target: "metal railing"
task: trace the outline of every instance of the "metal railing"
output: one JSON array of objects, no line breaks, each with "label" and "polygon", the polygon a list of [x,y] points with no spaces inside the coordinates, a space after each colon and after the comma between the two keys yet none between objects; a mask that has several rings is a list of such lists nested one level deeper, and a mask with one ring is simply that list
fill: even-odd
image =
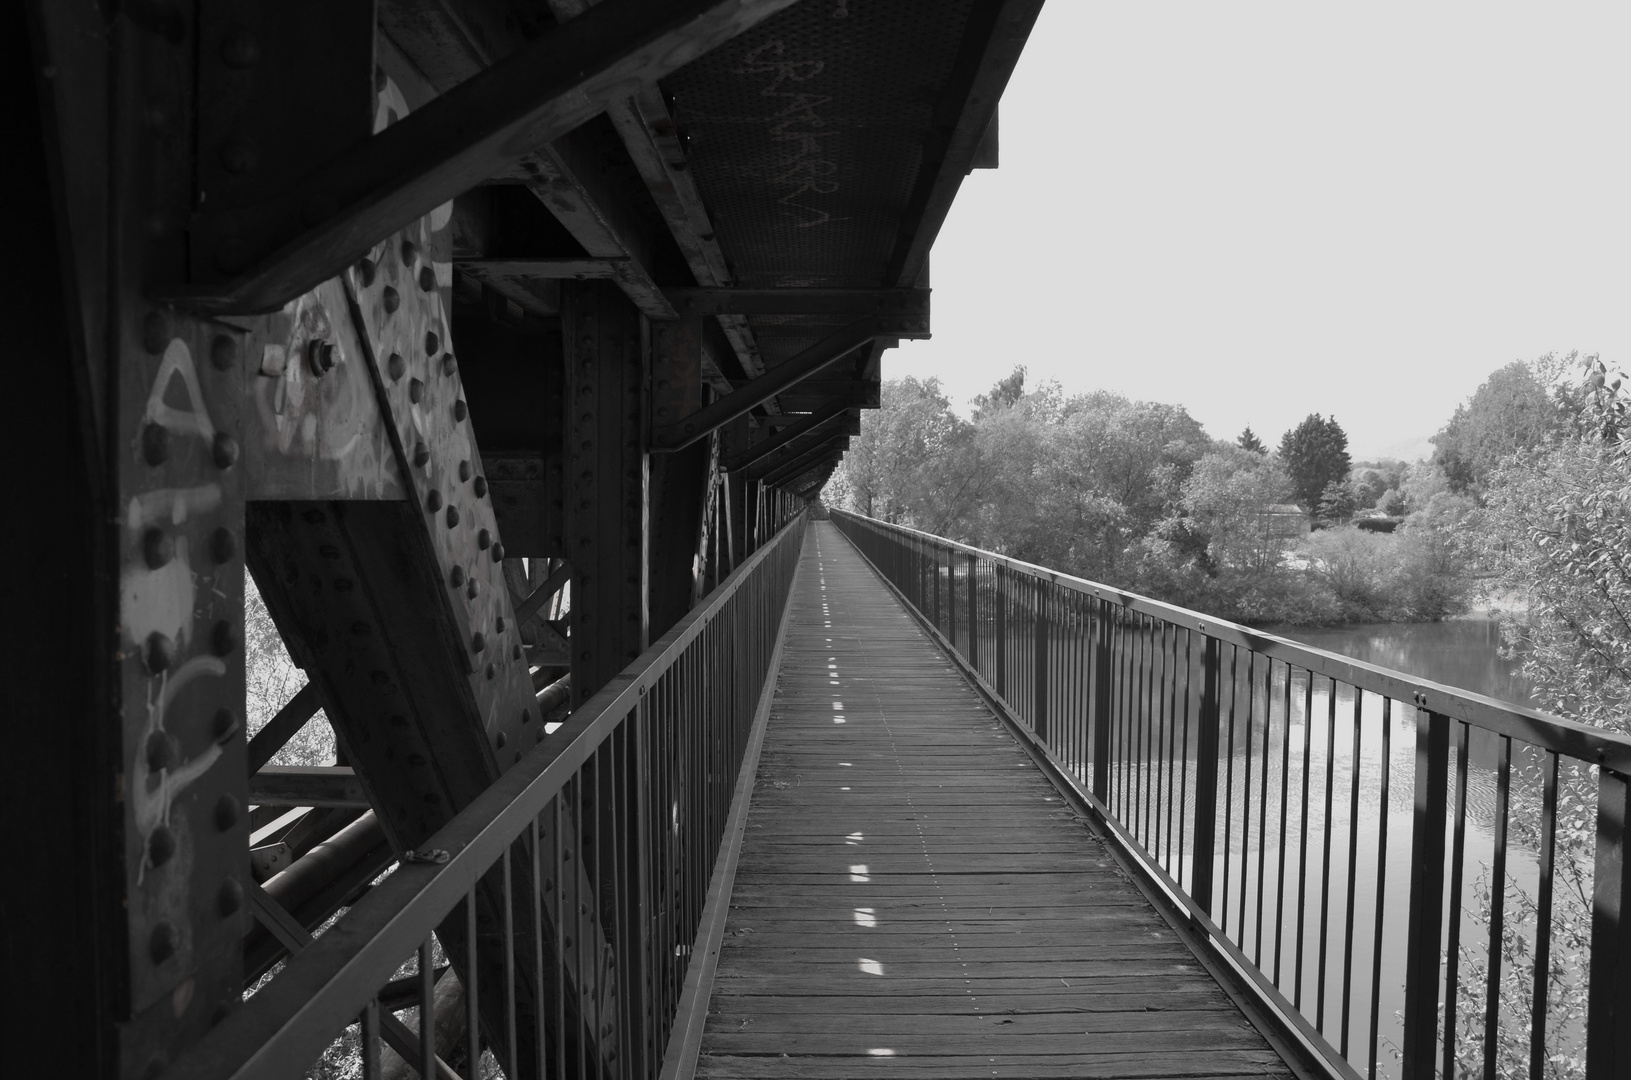
[{"label": "metal railing", "polygon": [[1144,871],[1334,1077],[1631,1077],[1631,876],[1625,866],[1631,739],[1366,663],[920,532],[835,510],[831,519],[1046,753],[1057,773],[1096,811]]},{"label": "metal railing", "polygon": [[[477,1077],[485,1048],[506,1077],[655,1078],[662,1066],[754,717],[767,682],[805,531],[806,517],[797,514],[668,633],[436,834],[315,939],[292,941],[296,956],[165,1075],[176,1079],[298,1077],[342,1039],[359,1051],[364,1077],[378,1077],[385,1045],[414,1068],[433,1061],[437,1075]],[[415,1005],[420,1012],[417,1032],[395,1015]]]}]

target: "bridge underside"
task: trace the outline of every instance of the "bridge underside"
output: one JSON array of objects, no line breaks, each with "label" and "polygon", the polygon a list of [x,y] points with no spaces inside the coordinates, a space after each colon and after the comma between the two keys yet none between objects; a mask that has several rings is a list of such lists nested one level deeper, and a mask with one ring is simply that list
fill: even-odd
[{"label": "bridge underside", "polygon": [[934,1077],[1152,1077],[1289,1076],[1285,1065],[962,677],[832,524],[816,523],[808,539],[793,597],[783,658],[745,829],[696,1076],[831,1079],[902,1070]]}]

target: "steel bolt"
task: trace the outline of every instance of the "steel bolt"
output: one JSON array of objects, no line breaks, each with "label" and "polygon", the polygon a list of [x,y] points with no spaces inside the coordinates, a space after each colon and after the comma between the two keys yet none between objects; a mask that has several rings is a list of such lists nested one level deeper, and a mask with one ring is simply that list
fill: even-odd
[{"label": "steel bolt", "polygon": [[484,528],[478,531],[477,538],[477,545],[479,550],[485,550],[491,545],[491,537],[490,532]]},{"label": "steel bolt", "polygon": [[143,346],[148,353],[155,355],[163,353],[174,335],[171,318],[167,312],[156,310],[149,313],[143,320],[142,333]]},{"label": "steel bolt", "polygon": [[400,249],[401,258],[404,266],[410,266],[418,259],[418,247],[412,240],[404,239],[401,244]]},{"label": "steel bolt", "polygon": [[464,569],[459,566],[455,566],[450,572],[449,579],[452,586],[456,588],[462,587],[466,579],[466,575]]},{"label": "steel bolt", "polygon": [[224,372],[230,370],[237,364],[239,357],[239,345],[233,336],[226,334],[218,334],[211,341],[211,363],[216,370]]},{"label": "steel bolt", "polygon": [[428,293],[434,290],[437,284],[435,272],[432,267],[427,265],[421,268],[418,277],[418,282],[421,290]]},{"label": "steel bolt", "polygon": [[240,450],[239,445],[233,437],[224,432],[218,432],[212,442],[212,455],[215,465],[222,470],[228,469],[235,465],[239,457]]},{"label": "steel bolt", "polygon": [[475,495],[479,498],[485,498],[488,492],[488,484],[484,477],[479,475],[474,478],[473,488]]},{"label": "steel bolt", "polygon": [[463,422],[466,418],[468,414],[468,409],[466,403],[463,399],[459,399],[454,402],[453,412],[456,422]]},{"label": "steel bolt", "polygon": [[418,404],[422,402],[424,395],[424,383],[416,378],[410,381],[409,392],[410,402],[414,404]]},{"label": "steel bolt", "polygon": [[[530,709],[525,707],[521,710],[520,722],[524,725],[530,723],[532,716]],[[519,654],[520,646],[515,646],[517,654]],[[520,655],[516,656],[518,660]]]},{"label": "steel bolt", "polygon": [[223,832],[232,830],[237,824],[240,818],[241,808],[240,804],[235,796],[229,793],[225,793],[218,798],[215,809],[215,822],[218,829]]},{"label": "steel bolt", "polygon": [[475,578],[471,578],[468,582],[467,587],[467,597],[473,601],[479,594],[479,583]]},{"label": "steel bolt", "polygon": [[162,731],[153,731],[146,741],[145,752],[148,766],[151,772],[157,772],[168,768],[174,763],[176,750],[173,739]]},{"label": "steel bolt", "polygon": [[141,435],[143,458],[149,466],[158,466],[169,459],[169,431],[158,423],[149,423],[144,428]]},{"label": "steel bolt", "polygon": [[175,645],[171,638],[161,632],[155,631],[147,637],[143,651],[143,660],[150,673],[156,675],[167,671],[172,665],[175,658]]},{"label": "steel bolt", "polygon": [[217,905],[219,913],[224,917],[233,915],[241,908],[244,894],[243,885],[235,878],[229,878],[223,882],[217,893]]},{"label": "steel bolt", "polygon": [[400,297],[396,289],[391,286],[386,286],[382,292],[382,303],[387,314],[394,314],[400,306]]},{"label": "steel bolt", "polygon": [[175,926],[167,921],[162,921],[153,928],[149,940],[149,954],[153,963],[161,964],[173,956],[179,944],[179,934]]},{"label": "steel bolt", "polygon": [[212,629],[211,640],[212,652],[219,657],[229,656],[237,646],[237,633],[232,623],[226,620],[218,620]]},{"label": "steel bolt", "polygon": [[361,258],[355,265],[355,272],[362,287],[367,288],[373,285],[376,274],[375,265],[371,259]]},{"label": "steel bolt", "polygon": [[[486,667],[485,672],[487,680],[493,680],[496,676],[496,665],[490,662]],[[503,740],[504,737],[502,732],[499,733],[499,744],[500,748],[504,745]]]},{"label": "steel bolt", "polygon": [[155,827],[148,840],[148,857],[150,865],[156,867],[164,865],[174,856],[177,845],[175,834],[168,826],[162,824]]},{"label": "steel bolt", "polygon": [[463,460],[459,463],[457,471],[461,482],[469,482],[471,475],[471,468],[468,460]]},{"label": "steel bolt", "polygon": [[307,357],[309,366],[313,374],[320,378],[333,368],[335,364],[335,348],[332,342],[322,339],[314,339],[307,344]]},{"label": "steel bolt", "polygon": [[427,495],[426,504],[428,510],[433,513],[439,511],[443,504],[443,499],[439,491],[433,490]]},{"label": "steel bolt", "polygon": [[418,441],[415,446],[413,456],[413,462],[416,467],[423,467],[429,462],[431,455],[429,449],[423,441]]},{"label": "steel bolt", "polygon": [[254,35],[242,27],[232,30],[223,41],[221,48],[221,58],[230,68],[242,69],[253,66],[259,60],[259,45]]},{"label": "steel bolt", "polygon": [[426,354],[433,357],[440,351],[440,343],[439,338],[435,331],[427,331],[425,335],[424,346]]},{"label": "steel bolt", "polygon": [[143,535],[143,547],[144,561],[149,568],[156,570],[169,563],[174,555],[174,541],[160,528],[148,528]]},{"label": "steel bolt", "polygon": [[455,358],[452,353],[445,353],[442,358],[442,366],[443,374],[450,377],[454,375],[457,369],[457,364]]},{"label": "steel bolt", "polygon": [[494,543],[492,550],[492,561],[495,563],[502,563],[504,556],[503,551],[503,547],[501,543]]},{"label": "steel bolt", "polygon": [[[515,643],[512,647],[512,660],[521,661],[523,654],[523,649],[521,643]],[[523,710],[523,724],[531,717],[526,710]]]},{"label": "steel bolt", "polygon": [[472,651],[478,653],[484,651],[486,644],[485,635],[478,631],[472,635],[471,643]]},{"label": "steel bolt", "polygon": [[456,528],[460,522],[460,514],[456,505],[449,505],[446,511],[445,518],[448,529]]},{"label": "steel bolt", "polygon": [[212,533],[211,542],[211,553],[216,563],[221,564],[228,562],[236,556],[237,550],[236,537],[227,527],[219,527]]},{"label": "steel bolt", "polygon": [[229,138],[223,145],[220,152],[220,162],[226,171],[235,175],[245,175],[253,173],[258,166],[258,149],[255,143],[248,137],[242,134]]},{"label": "steel bolt", "polygon": [[393,382],[399,380],[405,372],[405,363],[400,354],[393,352],[387,359],[387,374]]},{"label": "steel bolt", "polygon": [[495,627],[496,631],[501,634],[506,630],[506,620],[502,615],[496,616]]}]

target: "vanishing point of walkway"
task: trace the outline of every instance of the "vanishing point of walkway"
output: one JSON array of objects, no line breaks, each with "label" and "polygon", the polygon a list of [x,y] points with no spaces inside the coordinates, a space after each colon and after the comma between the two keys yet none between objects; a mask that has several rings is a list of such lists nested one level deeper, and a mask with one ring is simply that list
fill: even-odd
[{"label": "vanishing point of walkway", "polygon": [[836,528],[819,521],[807,539],[713,990],[697,1077],[824,1079],[907,1071],[919,1077],[1191,1077],[1289,1074],[1284,1066],[994,717]]}]

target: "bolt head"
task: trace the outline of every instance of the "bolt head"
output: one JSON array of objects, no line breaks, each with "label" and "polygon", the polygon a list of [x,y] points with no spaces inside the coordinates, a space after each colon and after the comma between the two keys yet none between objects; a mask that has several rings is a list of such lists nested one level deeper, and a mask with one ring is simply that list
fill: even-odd
[{"label": "bolt head", "polygon": [[224,372],[232,369],[238,362],[240,352],[238,343],[232,335],[224,334],[218,334],[211,341],[211,363],[216,370]]},{"label": "bolt head", "polygon": [[168,430],[158,423],[149,423],[143,429],[141,437],[143,459],[150,466],[158,466],[167,461],[170,455],[169,436]]},{"label": "bolt head", "polygon": [[229,793],[221,795],[217,801],[214,815],[216,827],[224,833],[231,830],[237,825],[241,815],[241,806],[237,798]]},{"label": "bolt head", "polygon": [[446,524],[449,529],[455,528],[459,525],[461,518],[458,508],[454,505],[448,505],[445,516]]},{"label": "bolt head", "polygon": [[433,513],[439,511],[443,504],[443,499],[439,491],[433,490],[427,495],[426,504],[428,510]]},{"label": "bolt head", "polygon": [[164,865],[175,855],[177,842],[174,832],[167,826],[162,824],[155,827],[149,836],[147,852],[150,865],[156,867]]},{"label": "bolt head", "polygon": [[405,372],[405,362],[399,354],[393,352],[387,359],[387,373],[390,379],[394,382],[400,379]]},{"label": "bolt head", "polygon": [[473,634],[471,640],[471,647],[473,652],[480,653],[485,650],[486,644],[486,640],[485,635],[478,631]]},{"label": "bolt head", "polygon": [[416,442],[413,457],[413,462],[416,467],[424,467],[430,460],[430,452],[424,441]]},{"label": "bolt head", "polygon": [[173,924],[167,921],[161,921],[152,930],[149,939],[149,956],[153,963],[161,964],[173,956],[179,945],[179,932]]},{"label": "bolt head", "polygon": [[457,364],[455,358],[452,353],[443,354],[442,361],[442,369],[445,376],[451,377],[457,372]]},{"label": "bolt head", "polygon": [[239,445],[233,437],[223,432],[216,434],[212,442],[212,457],[215,464],[218,468],[223,470],[228,469],[235,465],[239,457],[240,449]]},{"label": "bolt head", "polygon": [[174,556],[174,541],[160,528],[148,528],[143,535],[143,549],[144,561],[149,568],[156,570],[168,564]]},{"label": "bolt head", "polygon": [[409,391],[410,402],[417,405],[423,401],[425,390],[423,382],[416,378],[410,380]]},{"label": "bolt head", "polygon": [[142,333],[143,348],[150,354],[155,355],[162,354],[174,336],[173,325],[170,315],[161,309],[150,312],[143,320]]},{"label": "bolt head", "polygon": [[400,306],[400,296],[394,287],[386,286],[382,293],[382,304],[387,314],[394,314]]},{"label": "bolt head", "polygon": [[375,280],[376,270],[374,262],[367,258],[361,258],[355,265],[355,272],[362,287],[371,287]]},{"label": "bolt head", "polygon": [[169,768],[176,760],[176,747],[174,739],[162,731],[154,731],[148,737],[145,748],[147,763],[150,770],[156,772]]},{"label": "bolt head", "polygon": [[463,422],[466,418],[468,414],[468,409],[464,399],[459,399],[454,402],[453,412],[456,422]]},{"label": "bolt head", "polygon": [[254,35],[240,26],[229,32],[222,43],[220,53],[222,61],[230,67],[237,69],[246,69],[257,63],[260,57],[258,41]]},{"label": "bolt head", "polygon": [[217,908],[222,917],[234,915],[242,906],[244,891],[242,884],[235,878],[229,878],[222,883],[217,894]]},{"label": "bolt head", "polygon": [[467,585],[467,597],[472,600],[476,599],[479,594],[479,583],[477,579],[471,578]]},{"label": "bolt head", "polygon": [[496,543],[493,545],[491,558],[494,563],[502,563],[504,556],[504,550],[501,543]]},{"label": "bolt head", "polygon": [[419,253],[418,247],[412,240],[404,239],[400,246],[400,253],[404,266],[411,266],[417,261]]},{"label": "bolt head", "polygon": [[434,356],[440,352],[440,341],[438,336],[435,331],[427,331],[425,337],[425,351],[427,355]]},{"label": "bolt head", "polygon": [[491,544],[491,534],[486,528],[478,530],[477,539],[477,545],[479,550],[486,550]]},{"label": "bolt head", "polygon": [[147,637],[143,650],[143,662],[151,674],[158,675],[168,670],[174,663],[176,650],[174,641],[162,632],[154,631]]},{"label": "bolt head", "polygon": [[252,174],[258,167],[258,148],[253,140],[245,135],[240,134],[229,138],[222,146],[219,157],[222,167],[229,173],[242,176]]},{"label": "bolt head", "polygon": [[427,265],[421,268],[418,275],[418,284],[422,291],[427,293],[433,291],[436,287],[436,276],[432,267]]},{"label": "bolt head", "polygon": [[488,492],[488,484],[483,476],[478,475],[474,478],[473,487],[475,495],[479,498],[485,498]]}]

